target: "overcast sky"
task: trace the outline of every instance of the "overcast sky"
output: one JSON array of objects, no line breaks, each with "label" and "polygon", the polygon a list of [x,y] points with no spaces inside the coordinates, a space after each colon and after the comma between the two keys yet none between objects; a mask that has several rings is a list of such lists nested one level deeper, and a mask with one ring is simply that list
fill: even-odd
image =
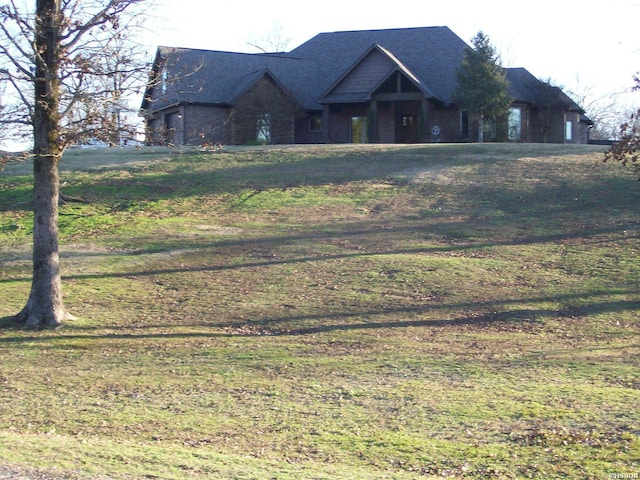
[{"label": "overcast sky", "polygon": [[582,0],[538,0],[534,2],[520,2],[493,0],[416,0],[390,1],[327,0],[312,2],[287,0],[214,2],[210,0],[159,0],[160,6],[151,22],[154,32],[150,37],[151,48],[162,45],[242,52],[256,52],[247,42],[270,36],[276,30],[288,42],[288,51],[319,33],[335,31],[434,26],[447,26],[468,43],[480,29],[487,35],[501,56],[504,66],[524,67],[537,77],[576,92],[592,91],[594,96],[609,95],[628,89],[633,85],[633,74],[640,70],[640,42],[637,30],[640,17],[640,0],[603,0],[586,2]]}]

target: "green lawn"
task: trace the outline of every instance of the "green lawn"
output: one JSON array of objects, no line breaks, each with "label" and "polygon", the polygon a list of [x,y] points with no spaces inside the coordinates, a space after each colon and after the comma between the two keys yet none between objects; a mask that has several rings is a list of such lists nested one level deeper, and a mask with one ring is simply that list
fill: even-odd
[{"label": "green lawn", "polygon": [[58,331],[26,331],[12,327],[11,318],[23,305],[30,289],[31,180],[29,163],[9,163],[0,175],[0,466],[53,473],[65,478],[257,479],[610,478],[614,475],[640,475],[640,186],[632,175],[617,166],[602,163],[603,148],[587,146],[488,144],[484,145],[233,147],[219,152],[172,152],[161,150],[71,151],[63,159],[63,194],[76,200],[61,207],[60,232],[66,307],[79,318]]}]

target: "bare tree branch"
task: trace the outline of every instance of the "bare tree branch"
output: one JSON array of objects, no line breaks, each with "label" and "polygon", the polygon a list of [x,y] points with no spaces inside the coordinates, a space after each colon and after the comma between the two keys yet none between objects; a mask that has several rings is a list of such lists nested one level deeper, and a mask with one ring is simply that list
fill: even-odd
[{"label": "bare tree branch", "polygon": [[[116,143],[114,129],[123,132],[133,129],[124,123],[128,119],[137,124],[140,119],[133,113],[136,108],[127,101],[132,92],[139,93],[144,86],[148,68],[146,54],[142,46],[129,40],[129,34],[141,26],[145,10],[152,2],[148,0],[61,0],[57,21],[60,61],[56,76],[60,84],[59,114],[61,121],[61,134],[66,142],[81,142],[91,137],[106,136]],[[46,63],[35,44],[35,30],[39,20],[34,13],[18,7],[16,0],[12,0],[7,4],[0,7],[0,82],[7,85],[7,96],[14,103],[5,107],[2,125],[27,126],[33,121],[33,85],[37,80],[33,65],[36,60],[45,67],[41,74],[45,79],[53,74],[46,69]],[[117,84],[112,81],[116,75],[119,79]],[[112,115],[117,110],[116,123]]]},{"label": "bare tree branch", "polygon": [[0,90],[2,94],[0,125],[30,126],[33,140],[34,212],[33,245],[33,277],[30,294],[25,306],[15,317],[15,321],[31,328],[56,327],[72,317],[63,305],[58,246],[58,205],[60,197],[59,165],[65,146],[96,137],[118,144],[121,132],[127,127],[122,118],[126,108],[122,101],[137,82],[143,85],[146,62],[139,60],[137,44],[128,40],[135,15],[131,8],[147,0],[36,0],[34,11],[25,6],[19,8],[15,0],[9,0],[10,4],[0,5]]},{"label": "bare tree branch", "polygon": [[[638,176],[640,181],[640,108],[631,113],[626,121],[620,125],[619,136],[619,140],[613,144],[611,148],[605,152],[604,161],[612,161],[619,162],[622,166],[631,168]],[[640,74],[634,78],[635,84],[633,91],[640,91]]]}]

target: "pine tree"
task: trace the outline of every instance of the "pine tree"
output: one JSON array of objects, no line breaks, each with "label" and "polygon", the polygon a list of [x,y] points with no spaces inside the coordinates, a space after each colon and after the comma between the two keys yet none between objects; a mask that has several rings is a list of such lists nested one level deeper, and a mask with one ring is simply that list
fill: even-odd
[{"label": "pine tree", "polygon": [[484,138],[484,119],[491,119],[497,120],[506,118],[509,106],[512,100],[509,93],[509,85],[504,70],[500,65],[498,56],[488,37],[480,30],[472,40],[473,48],[466,49],[462,62],[457,71],[457,78],[458,84],[454,96],[454,100],[462,110],[467,110],[478,119],[478,141],[482,142]]}]

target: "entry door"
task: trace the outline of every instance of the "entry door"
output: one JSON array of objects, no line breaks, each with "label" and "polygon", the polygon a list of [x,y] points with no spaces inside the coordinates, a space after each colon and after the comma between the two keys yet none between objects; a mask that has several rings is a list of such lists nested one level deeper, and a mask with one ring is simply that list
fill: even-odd
[{"label": "entry door", "polygon": [[417,117],[412,114],[401,114],[399,120],[399,139],[398,143],[417,143]]}]

